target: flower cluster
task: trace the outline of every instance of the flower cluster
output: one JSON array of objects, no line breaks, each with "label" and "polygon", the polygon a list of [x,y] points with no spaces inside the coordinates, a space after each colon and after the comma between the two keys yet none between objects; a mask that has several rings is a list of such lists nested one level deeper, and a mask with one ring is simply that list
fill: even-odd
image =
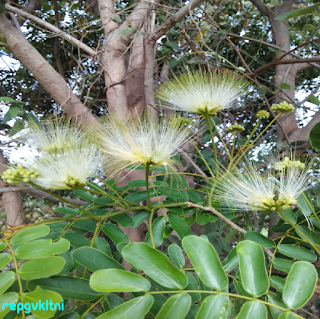
[{"label": "flower cluster", "polygon": [[151,167],[154,166],[165,166],[167,169],[172,170],[176,162],[174,158],[178,151],[184,148],[188,140],[188,136],[195,127],[196,123],[187,123],[178,117],[155,119],[143,119],[139,121],[129,120],[125,123],[121,123],[113,117],[109,117],[105,119],[104,129],[100,132],[99,143],[101,150],[106,156],[105,163],[105,167],[110,175],[114,175],[129,167],[142,165]]},{"label": "flower cluster", "polygon": [[241,132],[245,130],[244,126],[237,124],[233,124],[235,125],[232,125],[227,128],[227,132],[231,133],[236,132]]},{"label": "flower cluster", "polygon": [[284,101],[284,102],[278,104],[274,104],[270,109],[273,111],[276,111],[280,113],[290,113],[294,111],[295,109],[293,105],[288,103]]},{"label": "flower cluster", "polygon": [[230,71],[226,71],[218,73],[208,73],[200,70],[195,72],[190,71],[183,74],[168,81],[161,86],[156,94],[156,97],[180,111],[202,114],[207,114],[211,116],[215,115],[219,111],[232,106],[232,104],[241,94],[248,84],[244,79],[235,73]]},{"label": "flower cluster", "polygon": [[270,114],[269,112],[264,110],[261,110],[257,112],[256,115],[258,118],[263,119],[268,119],[270,115]]},{"label": "flower cluster", "polygon": [[31,178],[32,179],[38,178],[42,175],[39,172],[32,168],[30,170],[23,167],[21,163],[18,163],[16,168],[10,168],[3,172],[2,177],[3,181],[9,184],[14,184],[22,182],[29,183]]},{"label": "flower cluster", "polygon": [[305,164],[298,160],[290,160],[289,157],[284,157],[283,161],[276,162],[273,164],[273,168],[276,170],[285,170],[289,168],[293,168],[298,170],[302,170],[305,168]]},{"label": "flower cluster", "polygon": [[101,162],[101,156],[92,142],[80,128],[69,120],[55,120],[53,121],[47,121],[41,124],[34,121],[28,122],[28,131],[25,137],[26,143],[38,150],[39,156],[32,158],[26,159],[22,166],[20,162],[15,169],[9,169],[3,174],[2,179],[9,183],[14,183],[23,182],[27,183],[31,182],[45,189],[57,190],[72,189],[78,186],[86,184],[87,180],[95,171]]},{"label": "flower cluster", "polygon": [[240,210],[276,210],[289,208],[293,205],[297,203],[297,199],[309,186],[309,174],[307,170],[301,171],[292,166],[288,166],[286,170],[282,170],[277,174],[273,176],[270,172],[260,173],[251,163],[246,163],[246,169],[235,173],[225,172],[222,176],[218,184],[216,195],[219,198],[225,203],[227,207],[234,207]]}]

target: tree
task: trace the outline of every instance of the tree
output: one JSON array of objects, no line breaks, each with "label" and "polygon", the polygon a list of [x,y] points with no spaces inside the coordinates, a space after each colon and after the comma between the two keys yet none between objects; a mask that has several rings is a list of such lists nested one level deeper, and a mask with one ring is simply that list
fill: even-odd
[{"label": "tree", "polygon": [[[302,128],[298,127],[300,119],[284,101],[302,109],[295,99],[295,92],[305,86],[311,93],[308,99],[316,105],[320,104],[314,90],[318,85],[319,58],[316,54],[318,30],[313,27],[319,6],[311,1],[218,1],[210,3],[197,0],[185,3],[181,2],[92,0],[88,1],[43,1],[31,0],[5,4],[0,17],[0,31],[3,43],[3,56],[19,60],[19,65],[2,68],[2,101],[10,103],[9,111],[4,115],[2,128],[12,136],[28,122],[34,123],[45,114],[67,115],[86,129],[90,127],[107,144],[102,149],[107,156],[105,171],[121,172],[129,164],[112,142],[129,136],[136,149],[144,151],[143,137],[138,135],[141,124],[147,134],[146,139],[175,128],[174,134],[166,136],[163,144],[172,147],[179,139],[178,131],[188,128],[194,135],[182,154],[179,168],[174,147],[167,161],[150,157],[131,154],[138,162],[130,162],[135,167],[118,182],[106,175],[87,182],[67,174],[67,179],[55,184],[41,184],[32,170],[18,165],[2,174],[2,180],[12,184],[18,181],[31,182],[49,195],[68,205],[54,209],[60,216],[6,233],[1,239],[0,247],[9,251],[0,254],[0,264],[4,266],[13,259],[15,269],[1,273],[0,302],[24,302],[46,298],[61,304],[61,299],[87,303],[70,314],[32,312],[41,318],[83,315],[97,316],[102,311],[101,319],[120,317],[128,313],[135,318],[151,317],[200,318],[218,313],[226,318],[230,315],[249,318],[266,318],[268,306],[274,318],[303,318],[292,311],[304,306],[313,294],[317,283],[316,256],[319,252],[318,187],[307,193],[310,172],[313,168],[290,156],[278,161],[256,167],[243,160],[245,154],[257,154],[262,142],[274,143],[287,152],[293,143],[306,141],[296,153],[307,152],[310,129],[319,121],[319,111]],[[238,89],[226,93],[234,97],[237,108],[231,109],[220,105],[210,112],[200,104],[191,109],[180,108],[185,118],[169,120],[171,111],[163,107],[169,99],[162,98],[158,87],[169,78],[173,81],[186,74],[197,75],[195,83],[217,78],[221,82],[232,79],[239,85],[245,76],[251,87],[244,100],[237,99]],[[70,154],[68,148],[61,147],[61,154],[46,150],[47,161],[60,168],[65,167]],[[266,237],[269,227],[269,216],[279,218],[273,230],[278,234],[270,239]],[[191,234],[192,225],[204,226],[205,239]],[[90,148],[82,139],[75,147],[78,155]],[[158,163],[167,166],[170,162],[172,175],[164,177]],[[47,162],[35,159],[36,168],[45,175]],[[54,191],[61,187],[78,198],[72,200]],[[87,156],[75,156],[73,165],[91,157]],[[98,118],[107,114],[108,125],[103,126]],[[21,209],[21,201],[14,191],[16,205]],[[11,118],[16,119],[13,127],[5,126]],[[233,286],[229,285],[229,272],[233,276]],[[13,215],[8,213],[8,222],[11,226]],[[10,309],[0,310],[0,316],[5,315]],[[18,289],[8,290],[15,281]],[[66,126],[71,135],[74,127]],[[251,105],[245,109],[239,107],[245,104]],[[200,116],[205,121],[196,123]],[[194,72],[185,72],[192,66]],[[218,161],[224,168],[219,171]]]}]

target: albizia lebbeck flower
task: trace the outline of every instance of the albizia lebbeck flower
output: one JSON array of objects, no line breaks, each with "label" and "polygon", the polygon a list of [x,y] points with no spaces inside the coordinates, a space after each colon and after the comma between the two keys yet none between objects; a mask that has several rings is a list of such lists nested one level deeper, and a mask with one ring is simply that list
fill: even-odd
[{"label": "albizia lebbeck flower", "polygon": [[45,189],[58,190],[73,189],[77,187],[86,185],[87,179],[94,174],[101,163],[101,156],[94,145],[92,144],[82,142],[82,144],[77,147],[70,149],[62,154],[54,154],[50,153],[45,155],[44,157],[37,158],[25,165],[29,168],[32,168],[41,175],[40,177],[34,178],[30,178],[33,183]]},{"label": "albizia lebbeck flower", "polygon": [[216,191],[216,196],[229,207],[233,207],[239,210],[273,210],[286,209],[297,203],[297,199],[303,192],[309,188],[309,174],[308,170],[300,170],[294,167],[290,167],[285,170],[277,171],[274,175],[269,171],[262,173],[255,169],[251,164],[247,163],[247,167],[244,171],[231,173],[226,171],[220,179]]},{"label": "albizia lebbeck flower", "polygon": [[81,129],[78,125],[74,124],[69,120],[60,120],[56,119],[52,121],[47,120],[40,124],[34,120],[29,123],[28,128],[29,130],[25,138],[30,145],[36,148],[38,152],[38,156],[25,156],[17,166],[17,168],[12,167],[3,174],[2,178],[13,184],[21,182],[27,183],[31,182],[43,188],[53,190],[59,190],[72,189],[86,184],[88,178],[94,174],[99,166],[102,162],[101,154],[97,149],[96,145],[92,141]]},{"label": "albizia lebbeck flower", "polygon": [[27,144],[37,148],[37,150],[43,154],[49,152],[47,153],[57,154],[62,153],[70,149],[76,148],[87,138],[85,132],[76,124],[69,119],[45,119],[40,123],[34,120],[28,120],[28,131],[25,137]]},{"label": "albizia lebbeck flower", "polygon": [[174,157],[180,150],[184,148],[189,138],[189,135],[195,127],[196,124],[174,116],[169,118],[144,118],[140,120],[129,120],[121,123],[116,119],[112,117],[107,117],[104,121],[105,126],[99,133],[98,143],[102,152],[106,155],[104,168],[112,175],[115,175],[124,169],[129,167],[142,165],[151,167],[158,166],[164,166],[169,170],[173,170],[176,163]]},{"label": "albizia lebbeck flower", "polygon": [[213,116],[219,111],[231,107],[233,102],[241,95],[248,84],[248,82],[234,72],[226,70],[215,73],[211,73],[200,70],[194,72],[190,71],[174,77],[163,84],[156,93],[156,97],[177,110],[193,113],[206,114]]}]

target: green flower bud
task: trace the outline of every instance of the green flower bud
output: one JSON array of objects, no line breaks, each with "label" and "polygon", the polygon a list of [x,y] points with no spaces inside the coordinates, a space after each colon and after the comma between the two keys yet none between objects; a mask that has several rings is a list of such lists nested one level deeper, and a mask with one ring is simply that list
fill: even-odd
[{"label": "green flower bud", "polygon": [[232,132],[238,132],[236,131],[241,132],[245,130],[245,128],[241,125],[236,124],[232,125],[227,128],[227,132],[231,133]]},{"label": "green flower bud", "polygon": [[258,111],[256,114],[257,117],[261,119],[268,119],[270,115],[270,113],[264,110],[260,110],[262,111]]},{"label": "green flower bud", "polygon": [[272,111],[276,111],[280,113],[290,113],[294,111],[295,109],[293,105],[286,102],[281,102],[283,103],[275,104],[271,107],[271,108]]}]

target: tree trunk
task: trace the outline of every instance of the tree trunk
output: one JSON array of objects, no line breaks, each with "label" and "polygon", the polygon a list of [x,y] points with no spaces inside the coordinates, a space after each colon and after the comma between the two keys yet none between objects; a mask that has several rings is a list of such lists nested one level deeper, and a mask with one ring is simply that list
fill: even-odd
[{"label": "tree trunk", "polygon": [[[1,204],[2,208],[6,215],[7,220],[7,224],[11,226],[16,226],[26,224],[26,220],[21,197],[21,193],[16,191],[10,192],[2,193],[1,198]],[[1,150],[0,149],[0,176],[7,168],[6,166],[8,163]],[[0,186],[1,188],[10,186],[0,179]]]}]

